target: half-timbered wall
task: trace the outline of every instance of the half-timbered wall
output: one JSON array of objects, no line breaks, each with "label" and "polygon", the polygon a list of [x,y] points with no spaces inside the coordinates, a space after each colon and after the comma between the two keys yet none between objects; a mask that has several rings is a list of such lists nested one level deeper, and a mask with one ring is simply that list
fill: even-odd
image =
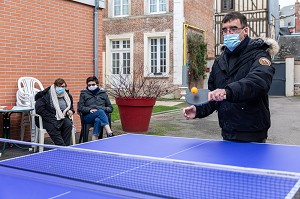
[{"label": "half-timbered wall", "polygon": [[238,11],[242,13],[247,17],[249,29],[249,36],[253,38],[260,37],[269,37],[270,35],[268,24],[269,19],[268,10],[268,0],[215,0],[215,11],[216,9],[215,18],[215,27],[216,35],[215,42],[216,40],[215,47],[215,52],[218,56],[221,52],[221,48],[223,41],[223,37],[221,31],[221,22],[224,16],[229,12],[234,11]]}]

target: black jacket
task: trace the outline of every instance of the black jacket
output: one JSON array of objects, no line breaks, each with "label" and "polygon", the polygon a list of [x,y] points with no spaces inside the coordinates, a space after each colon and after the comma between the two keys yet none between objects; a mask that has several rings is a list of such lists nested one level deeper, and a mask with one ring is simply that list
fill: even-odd
[{"label": "black jacket", "polygon": [[[201,118],[205,117],[217,110],[218,112],[219,124],[222,129],[222,135],[224,139],[243,141],[258,141],[267,138],[267,132],[270,126],[270,116],[268,96],[268,92],[270,88],[275,70],[272,65],[268,65],[269,62],[263,62],[261,61],[271,60],[270,53],[278,46],[276,42],[269,39],[267,44],[264,40],[260,39],[252,40],[248,37],[242,49],[237,49],[232,53],[226,48],[222,55],[215,60],[208,82],[208,86],[211,91],[218,88],[222,89],[226,89],[226,100],[219,102],[211,102],[205,105],[197,107],[196,117]],[[233,60],[235,61],[228,60],[228,58]]]},{"label": "black jacket", "polygon": [[107,113],[111,113],[113,110],[110,100],[107,94],[105,89],[101,88],[100,88],[98,92],[95,94],[86,89],[82,90],[80,94],[80,98],[78,104],[78,112],[82,113],[84,115],[89,114],[91,109],[102,109]]},{"label": "black jacket", "polygon": [[[51,105],[50,96],[51,98],[50,91],[50,87],[49,87],[44,90],[39,92],[35,95],[36,104],[35,105],[36,113],[42,116],[44,128],[48,130],[49,129],[55,128],[59,129],[61,127],[63,120],[57,120],[56,117],[56,112],[55,108]],[[75,113],[73,105],[73,99],[70,93],[66,89],[67,94],[68,94],[71,101],[71,105],[70,110],[74,112],[72,113]]]}]

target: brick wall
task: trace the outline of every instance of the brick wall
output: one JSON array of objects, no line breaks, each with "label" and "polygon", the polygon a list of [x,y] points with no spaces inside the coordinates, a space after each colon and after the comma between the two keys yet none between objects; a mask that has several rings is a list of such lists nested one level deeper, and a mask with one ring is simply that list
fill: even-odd
[{"label": "brick wall", "polygon": [[[38,78],[45,87],[51,86],[56,78],[60,77],[65,79],[71,94],[73,95],[75,108],[76,110],[80,92],[85,86],[85,79],[89,76],[93,75],[93,7],[68,0],[8,0],[0,2],[0,80],[1,90],[0,105],[15,105],[16,101],[17,81],[21,76],[32,76]],[[19,135],[19,126],[20,116],[14,113],[12,124],[12,131],[17,139]],[[101,52],[102,46],[102,17],[101,10],[99,10],[99,49]],[[99,77],[102,77],[102,52],[99,53]],[[80,123],[78,115],[75,113],[75,122],[76,126],[80,131]],[[29,138],[29,134],[25,138]],[[0,125],[2,126],[2,120]]]},{"label": "brick wall", "polygon": [[215,44],[214,39],[215,34],[214,31],[214,1],[202,0],[188,0],[190,1],[185,1],[184,6],[185,19],[187,24],[191,25],[204,30],[206,31],[206,35],[208,52],[208,56],[209,60],[214,58],[214,48]]}]

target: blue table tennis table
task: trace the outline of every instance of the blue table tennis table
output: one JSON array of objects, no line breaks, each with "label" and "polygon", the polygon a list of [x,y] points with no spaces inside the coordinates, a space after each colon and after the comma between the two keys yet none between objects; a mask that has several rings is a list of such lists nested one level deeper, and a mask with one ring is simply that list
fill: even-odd
[{"label": "blue table tennis table", "polygon": [[[111,198],[218,198],[273,198],[300,198],[299,192],[300,182],[300,146],[253,143],[244,143],[214,140],[133,134],[125,134],[119,136],[76,145],[68,148],[75,148],[75,151],[54,149],[40,153],[36,153],[21,157],[0,161],[0,199],[28,198],[32,199],[51,198],[65,199],[84,198],[88,199]],[[104,156],[99,156],[95,151],[102,152]],[[220,165],[226,169],[219,169]],[[238,172],[231,170],[238,168]]]}]

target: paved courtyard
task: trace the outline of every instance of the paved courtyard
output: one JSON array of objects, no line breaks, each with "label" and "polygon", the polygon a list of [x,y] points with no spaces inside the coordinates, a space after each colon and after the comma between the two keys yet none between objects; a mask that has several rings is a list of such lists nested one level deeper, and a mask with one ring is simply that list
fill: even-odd
[{"label": "paved courtyard", "polygon": [[[222,139],[218,122],[217,114],[215,113],[204,119],[186,120],[182,115],[182,110],[178,110],[152,116],[148,134],[183,137],[196,137],[208,139]],[[269,137],[267,142],[270,143],[283,144],[300,145],[300,96],[296,96],[294,97],[270,97],[271,122],[272,122],[269,132]],[[123,133],[120,129],[120,122],[113,123],[113,128],[118,134]]]}]

